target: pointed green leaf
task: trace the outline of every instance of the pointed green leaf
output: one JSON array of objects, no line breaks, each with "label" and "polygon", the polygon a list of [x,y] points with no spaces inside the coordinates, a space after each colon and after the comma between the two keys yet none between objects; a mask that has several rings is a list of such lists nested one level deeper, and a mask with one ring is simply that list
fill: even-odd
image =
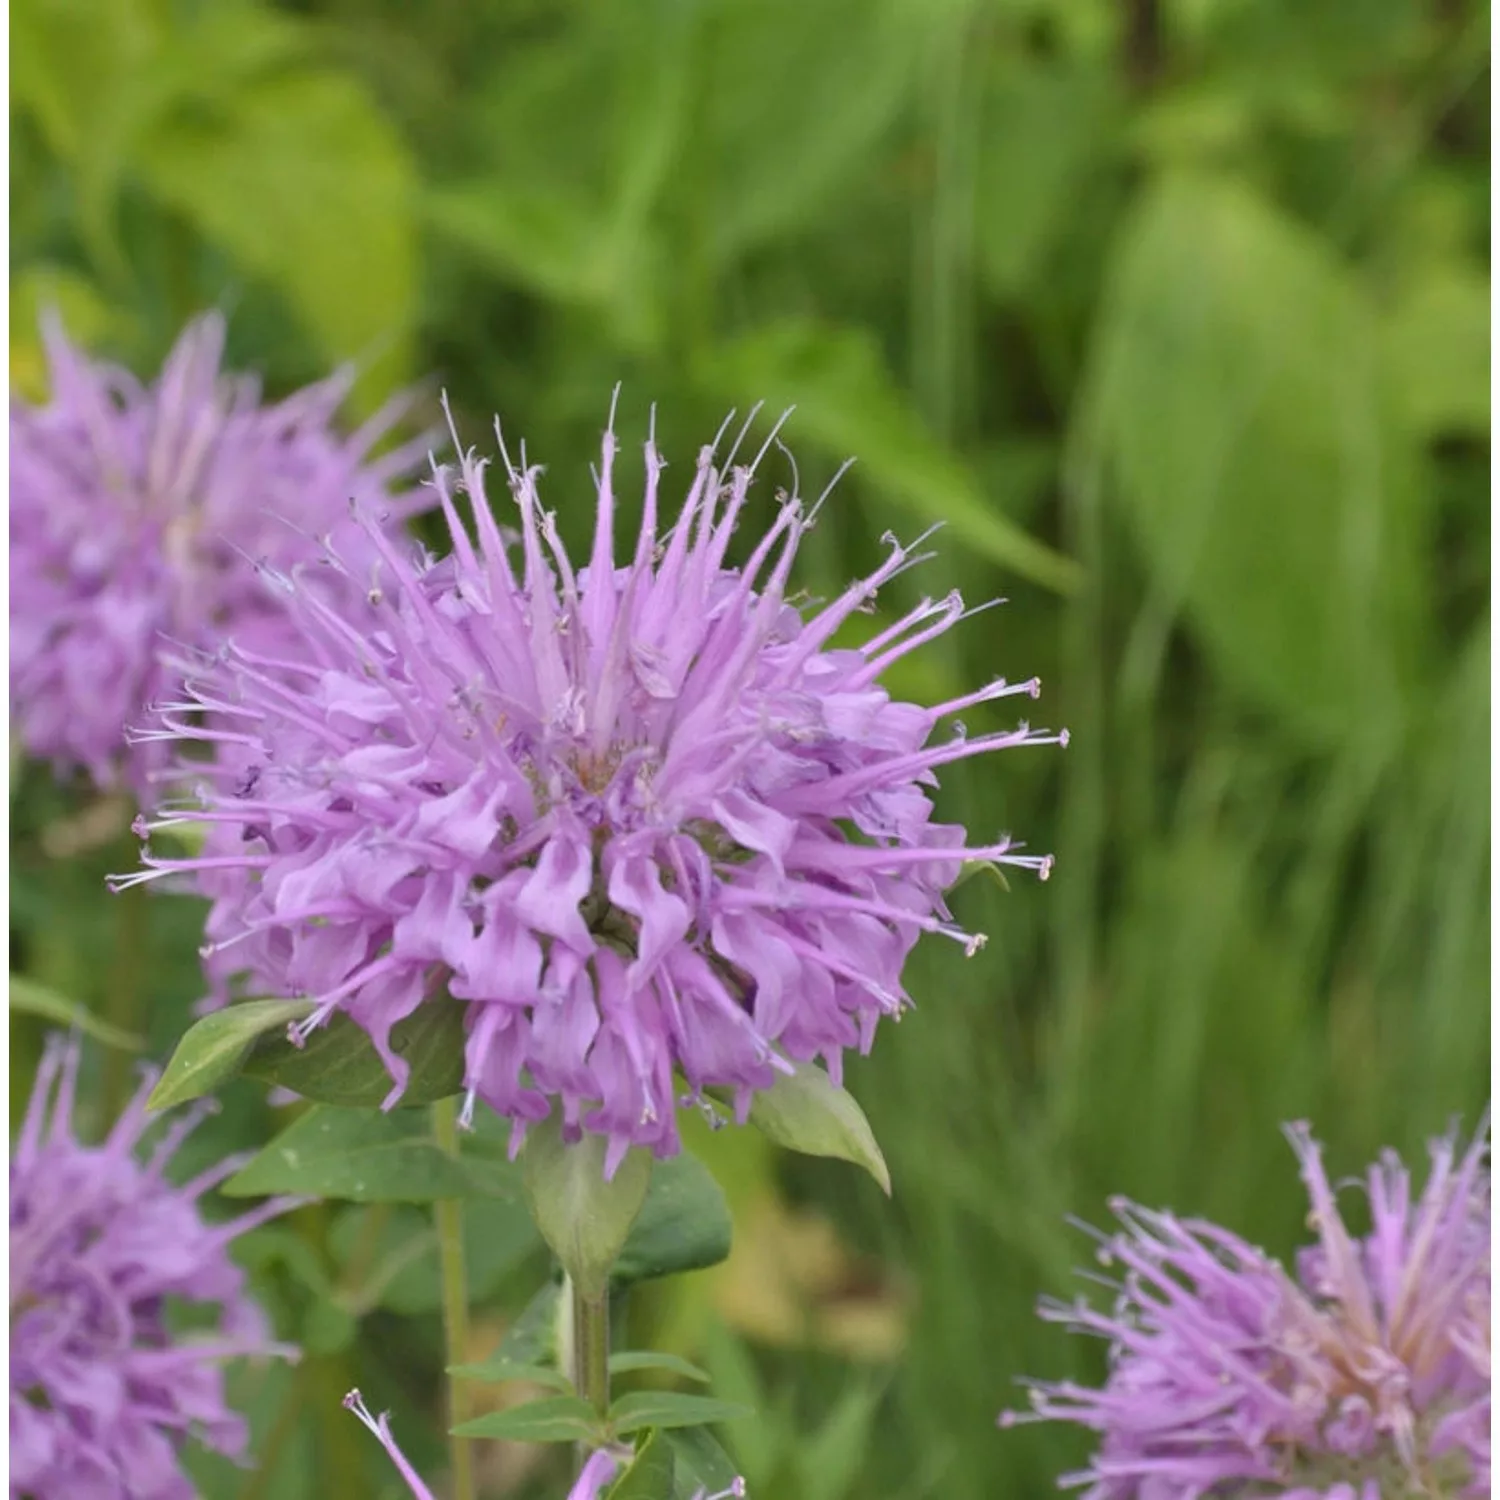
[{"label": "pointed green leaf", "polygon": [[486,1361],[452,1367],[449,1373],[478,1380],[498,1380],[507,1378],[505,1371],[525,1366],[545,1366],[556,1369],[557,1345],[557,1315],[560,1287],[550,1281],[531,1300],[506,1333],[494,1354]]},{"label": "pointed green leaf", "polygon": [[234,1004],[199,1019],[181,1039],[148,1101],[149,1109],[160,1110],[202,1096],[239,1071],[254,1044],[269,1033],[284,1032],[289,1024],[307,1015],[313,1008],[310,1002],[286,1000],[251,1000]]},{"label": "pointed green leaf", "polygon": [[434,1143],[426,1116],[414,1110],[383,1114],[376,1111],[315,1107],[289,1125],[222,1188],[227,1195],[252,1196],[289,1192],[360,1202],[425,1202],[464,1196],[467,1185],[461,1166]]},{"label": "pointed green leaf", "polygon": [[612,1376],[642,1370],[660,1370],[703,1383],[709,1383],[710,1376],[699,1367],[678,1356],[666,1353],[646,1351],[627,1351],[611,1355],[609,1359],[609,1369]]},{"label": "pointed green leaf", "polygon": [[753,1415],[751,1408],[710,1397],[667,1391],[642,1391],[627,1393],[612,1404],[610,1411],[610,1426],[617,1436],[625,1436],[648,1427],[665,1428],[681,1428],[742,1419]]},{"label": "pointed green leaf", "polygon": [[35,1015],[43,1019],[68,1028],[76,1027],[102,1043],[125,1051],[139,1051],[144,1045],[143,1039],[123,1031],[98,1018],[82,1004],[68,999],[47,987],[27,978],[11,973],[9,983],[11,1011]]},{"label": "pointed green leaf", "polygon": [[610,1273],[612,1282],[617,1285],[698,1269],[722,1262],[730,1252],[733,1226],[728,1204],[711,1171],[685,1151],[678,1156],[656,1162],[646,1200]]},{"label": "pointed green leaf", "polygon": [[607,1500],[672,1500],[674,1488],[675,1462],[673,1453],[664,1436],[654,1431],[648,1431],[628,1466],[607,1492]]},{"label": "pointed green leaf", "polygon": [[563,1140],[556,1114],[529,1130],[521,1156],[524,1185],[534,1220],[564,1268],[585,1295],[596,1295],[606,1289],[609,1273],[646,1198],[652,1172],[652,1154],[636,1147],[628,1151],[610,1182],[604,1178],[605,1138],[590,1133],[571,1144]]},{"label": "pointed green leaf", "polygon": [[[347,1015],[338,1014],[311,1035],[300,1048],[284,1037],[262,1039],[243,1066],[244,1073],[263,1082],[283,1086],[315,1102],[347,1106],[381,1106],[395,1086],[379,1054],[365,1032]],[[407,1063],[409,1070],[401,1106],[425,1105],[459,1092],[462,1086],[464,1033],[462,1003],[443,996],[425,1000],[415,1013],[391,1029],[390,1048]]]},{"label": "pointed green leaf", "polygon": [[799,1152],[842,1159],[866,1168],[889,1196],[891,1185],[888,1168],[864,1113],[851,1094],[834,1084],[825,1071],[811,1063],[798,1063],[791,1075],[779,1074],[770,1089],[756,1092],[749,1119],[772,1141]]},{"label": "pointed green leaf", "polygon": [[674,1454],[675,1464],[676,1500],[692,1500],[701,1492],[716,1493],[728,1490],[739,1476],[739,1471],[717,1439],[704,1426],[675,1429],[665,1436]]},{"label": "pointed green leaf", "polygon": [[463,1423],[451,1430],[455,1436],[495,1438],[534,1442],[582,1442],[597,1446],[601,1437],[593,1408],[581,1397],[564,1395],[543,1398]]}]

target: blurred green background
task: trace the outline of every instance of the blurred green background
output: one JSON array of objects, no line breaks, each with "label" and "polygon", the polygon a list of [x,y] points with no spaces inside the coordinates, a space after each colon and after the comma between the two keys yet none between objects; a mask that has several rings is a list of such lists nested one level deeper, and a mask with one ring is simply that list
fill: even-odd
[{"label": "blurred green background", "polygon": [[[415,378],[450,391],[465,439],[487,446],[492,412],[550,468],[544,496],[574,540],[588,523],[590,464],[615,382],[628,457],[654,404],[679,484],[729,406],[798,407],[786,433],[810,496],[856,454],[806,548],[800,581],[825,596],[871,565],[888,527],[908,538],[939,519],[938,556],[883,602],[894,612],[925,592],[1008,599],[925,650],[892,685],[929,702],[996,675],[1043,677],[1035,722],[1070,727],[1071,747],[991,756],[947,775],[941,811],[1059,856],[1051,883],[968,884],[954,906],[992,940],[974,960],[929,939],[909,970],[919,1009],[849,1073],[891,1161],[891,1204],[847,1167],[779,1156],[734,1131],[700,1142],[734,1199],[738,1242],[728,1265],[637,1296],[632,1330],[699,1359],[760,1414],[722,1432],[762,1500],[1041,1495],[1084,1451],[1068,1432],[995,1430],[1019,1373],[1097,1375],[1100,1355],[1033,1320],[1039,1293],[1071,1294],[1089,1246],[1064,1216],[1103,1221],[1112,1192],[1215,1217],[1285,1253],[1304,1212],[1281,1121],[1310,1118],[1344,1173],[1387,1143],[1410,1152],[1488,1097],[1489,9],[1457,0],[335,0],[278,6],[229,0],[18,0],[12,8],[11,371],[19,391],[41,392],[35,310],[55,301],[76,337],[150,373],[189,314],[211,304],[230,313],[231,357],[280,392],[357,357],[364,406]],[[440,1488],[440,1344],[433,1263],[421,1218],[330,1204],[253,1237],[280,1326],[315,1351],[298,1371],[243,1371],[262,1472],[201,1466],[209,1497],[397,1495],[398,1483],[337,1399],[357,1381]],[[14,784],[12,950],[18,967],[101,1008],[137,988],[160,1056],[198,995],[194,902],[151,900],[148,938],[98,879],[131,854],[104,813],[30,768]],[[533,1241],[479,1232],[477,1353],[487,1353],[541,1274]],[[560,1494],[557,1456],[484,1444],[481,1466],[490,1497]],[[198,1152],[263,1141],[276,1119],[259,1087],[236,1083]],[[40,1033],[14,1026],[12,1115],[23,1101]]]}]

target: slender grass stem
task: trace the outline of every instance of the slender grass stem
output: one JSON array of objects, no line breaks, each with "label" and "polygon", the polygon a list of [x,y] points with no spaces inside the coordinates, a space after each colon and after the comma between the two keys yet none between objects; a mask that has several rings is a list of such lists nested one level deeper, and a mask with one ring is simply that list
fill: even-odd
[{"label": "slender grass stem", "polygon": [[[468,1357],[467,1284],[464,1251],[461,1200],[452,1199],[435,1202],[434,1215],[438,1241],[443,1318],[448,1365],[462,1364]],[[450,1436],[453,1500],[476,1500],[472,1449],[469,1440]],[[433,1130],[439,1148],[456,1157],[459,1153],[456,1116],[457,1100],[451,1097],[433,1105]],[[465,1390],[458,1376],[448,1376],[448,1409],[450,1429],[467,1419],[468,1408]]]}]

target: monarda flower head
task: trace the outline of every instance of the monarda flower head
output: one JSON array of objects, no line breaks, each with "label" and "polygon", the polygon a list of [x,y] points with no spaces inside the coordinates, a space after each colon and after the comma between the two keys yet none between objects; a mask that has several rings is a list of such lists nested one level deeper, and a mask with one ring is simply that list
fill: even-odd
[{"label": "monarda flower head", "polygon": [[[243,1458],[248,1433],[243,1419],[226,1405],[221,1364],[233,1356],[296,1353],[269,1340],[264,1316],[246,1295],[244,1275],[227,1253],[235,1237],[299,1201],[275,1199],[227,1223],[205,1223],[197,1199],[244,1162],[229,1158],[179,1188],[165,1178],[166,1165],[205,1110],[191,1111],[163,1131],[144,1160],[138,1153],[146,1127],[148,1080],[101,1146],[84,1146],[73,1136],[71,1120],[79,1057],[77,1045],[53,1037],[46,1051],[10,1166],[10,1494],[34,1500],[76,1496],[99,1500],[191,1500],[197,1492],[180,1467],[179,1450],[190,1437],[231,1458]],[[167,1315],[176,1302],[213,1310],[212,1325],[174,1334]]]},{"label": "monarda flower head", "polygon": [[11,708],[26,749],[66,774],[81,766],[101,788],[124,782],[140,793],[168,752],[152,741],[126,744],[149,704],[175,697],[177,677],[161,658],[167,640],[210,649],[223,634],[272,655],[295,647],[275,598],[262,589],[246,559],[265,558],[283,569],[317,548],[310,538],[331,532],[357,553],[365,538],[347,515],[351,497],[376,514],[410,508],[387,488],[411,470],[426,444],[398,449],[372,461],[369,451],[399,414],[400,401],[346,438],[332,425],[353,377],[346,371],[274,405],[262,405],[254,378],[221,374],[224,321],[210,314],[187,327],[153,386],[144,386],[122,368],[88,360],[50,319],[44,326],[51,398],[40,406],[13,399],[10,426]]},{"label": "monarda flower head", "polygon": [[1042,1316],[1110,1341],[1109,1374],[1100,1390],[1065,1382],[1032,1384],[1033,1414],[1002,1416],[1001,1423],[1043,1419],[1076,1422],[1100,1435],[1100,1448],[1087,1470],[1062,1478],[1094,1500],[1238,1500],[1274,1496],[1308,1500],[1410,1500],[1490,1494],[1490,1200],[1486,1127],[1459,1160],[1454,1136],[1433,1143],[1428,1184],[1414,1201],[1410,1175],[1393,1153],[1385,1153],[1366,1175],[1370,1233],[1352,1236],[1341,1217],[1318,1147],[1304,1125],[1288,1130],[1310,1196],[1317,1243],[1297,1256],[1295,1276],[1226,1229],[1120,1203],[1113,1206],[1125,1230],[1101,1242],[1099,1260],[1124,1269],[1113,1311],[1043,1303]]},{"label": "monarda flower head", "polygon": [[[702,450],[686,501],[665,539],[658,535],[659,453],[647,443],[643,523],[625,564],[616,560],[613,427],[605,434],[591,557],[575,570],[537,496],[537,468],[506,465],[520,530],[515,563],[485,497],[484,466],[466,453],[460,483],[435,470],[453,553],[441,561],[412,555],[371,529],[381,566],[364,582],[376,616],[358,625],[290,579],[288,605],[306,632],[306,664],[290,687],[260,655],[239,645],[198,663],[186,696],[213,715],[233,762],[204,774],[199,805],[169,809],[153,827],[199,821],[217,830],[199,859],[146,858],[139,879],[195,870],[210,897],[211,973],[249,972],[258,993],[305,995],[317,1003],[294,1040],[342,1010],[366,1030],[387,1061],[399,1099],[407,1070],[388,1045],[392,1026],[444,987],[467,1005],[465,1121],[479,1098],[523,1129],[560,1100],[564,1132],[607,1135],[610,1173],[630,1145],[677,1150],[675,1071],[691,1090],[733,1089],[739,1113],[790,1064],[821,1056],[837,1081],[843,1048],[869,1048],[879,1019],[902,1011],[901,966],[920,932],[941,932],[974,949],[982,940],[954,926],[941,896],[968,859],[1048,871],[1050,858],[1021,853],[1008,837],[967,848],[963,828],[934,822],[926,790],[943,764],[1009,747],[1066,741],[1026,727],[972,737],[934,732],[963,708],[1039,689],[1000,681],[932,709],[893,701],[878,681],[889,664],[951,627],[964,612],[957,595],[921,605],[856,649],[835,647],[834,634],[918,557],[895,543],[877,571],[816,612],[788,601],[791,564],[812,516],[791,496],[741,568],[727,561],[755,471]],[[459,487],[471,498],[478,540],[469,537],[454,500]],[[186,739],[210,734],[178,721]]]}]

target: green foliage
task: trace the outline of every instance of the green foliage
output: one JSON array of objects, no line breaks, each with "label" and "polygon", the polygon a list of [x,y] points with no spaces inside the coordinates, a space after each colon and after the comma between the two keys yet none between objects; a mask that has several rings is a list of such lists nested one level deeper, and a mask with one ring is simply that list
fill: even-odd
[{"label": "green foliage", "polygon": [[[630,1291],[685,1331],[673,1353],[712,1372],[716,1397],[756,1411],[721,1428],[665,1431],[637,1453],[669,1452],[678,1497],[746,1475],[752,1492],[826,1499],[1047,1493],[1087,1446],[1049,1427],[995,1431],[1018,1373],[1095,1378],[1099,1354],[1034,1319],[1037,1294],[1071,1295],[1090,1248],[1065,1218],[1103,1222],[1111,1193],[1217,1218],[1285,1255],[1303,1238],[1303,1202],[1278,1124],[1312,1119],[1339,1175],[1476,1113],[1488,1093],[1489,493],[1487,14],[1390,0],[1112,5],[1103,0],[515,1],[494,5],[24,0],[12,19],[12,380],[39,395],[36,312],[57,304],[72,333],[148,371],[192,310],[226,306],[233,354],[281,391],[350,356],[366,361],[365,404],[428,372],[451,391],[464,434],[480,441],[495,411],[548,468],[549,502],[571,542],[587,524],[588,467],[616,380],[626,455],[656,402],[669,492],[730,403],[798,406],[784,432],[810,501],[852,455],[798,563],[808,593],[830,596],[882,555],[878,537],[942,522],[935,560],[883,590],[872,630],[957,585],[971,603],[1013,598],[898,666],[892,689],[934,703],[996,675],[1044,679],[1038,721],[1070,727],[1070,747],[945,772],[939,814],[1059,855],[1052,882],[968,880],[952,899],[959,920],[992,936],[974,960],[933,938],[917,947],[906,980],[918,1008],[847,1075],[899,1190],[887,1204],[838,1162],[778,1157],[779,1187],[831,1215],[873,1285],[910,1289],[912,1312],[889,1369],[855,1353],[770,1348],[703,1328],[709,1277]],[[126,909],[100,883],[129,856],[79,833],[111,810],[29,768],[13,782],[12,939],[15,974],[173,1060],[171,1100],[215,1089],[225,1106],[184,1148],[184,1172],[248,1147],[263,1175],[289,1137],[384,1099],[390,1079],[356,1030],[336,1021],[297,1052],[242,1003],[197,1031],[202,905],[173,897]],[[311,1349],[299,1370],[234,1370],[265,1495],[396,1494],[384,1457],[337,1405],[356,1381],[395,1416],[404,1448],[442,1488],[441,1352],[431,1216],[395,1202],[340,1202],[256,1230],[239,1248],[282,1333]],[[557,1384],[555,1287],[533,1297],[543,1252],[513,1198],[465,1202],[471,1299],[501,1352],[468,1372]],[[714,1262],[730,1248],[729,1212],[699,1163],[660,1162],[614,1270],[615,1285]],[[400,1027],[415,1104],[457,1091],[462,1017],[439,1004]],[[418,1111],[378,1117],[393,1158],[452,1183]],[[12,1112],[24,1107],[43,1027],[13,996]],[[368,1194],[372,1138],[302,1161]],[[480,1417],[580,1437],[593,1417],[552,1408]],[[280,1083],[322,1104],[280,1135],[263,1084]],[[205,1500],[249,1494],[243,1474],[194,1456]],[[509,1173],[498,1138],[465,1139],[458,1171]],[[110,1063],[91,1053],[79,1101],[101,1128]],[[563,1492],[561,1455],[516,1500]],[[755,504],[794,476],[773,450]],[[970,733],[1010,722],[988,707],[970,714]],[[642,1384],[688,1371],[619,1368]]]},{"label": "green foliage", "polygon": [[304,1001],[251,1000],[212,1013],[196,1023],[180,1041],[149,1099],[151,1108],[161,1110],[205,1095],[239,1072],[257,1041],[268,1033],[284,1034],[289,1025],[308,1016],[313,1006]]},{"label": "green foliage", "polygon": [[751,1107],[750,1121],[775,1143],[797,1151],[849,1161],[866,1169],[889,1197],[892,1185],[886,1163],[862,1109],[852,1095],[832,1082],[824,1070],[812,1063],[797,1064],[791,1074],[779,1074],[770,1088],[757,1092]]}]

